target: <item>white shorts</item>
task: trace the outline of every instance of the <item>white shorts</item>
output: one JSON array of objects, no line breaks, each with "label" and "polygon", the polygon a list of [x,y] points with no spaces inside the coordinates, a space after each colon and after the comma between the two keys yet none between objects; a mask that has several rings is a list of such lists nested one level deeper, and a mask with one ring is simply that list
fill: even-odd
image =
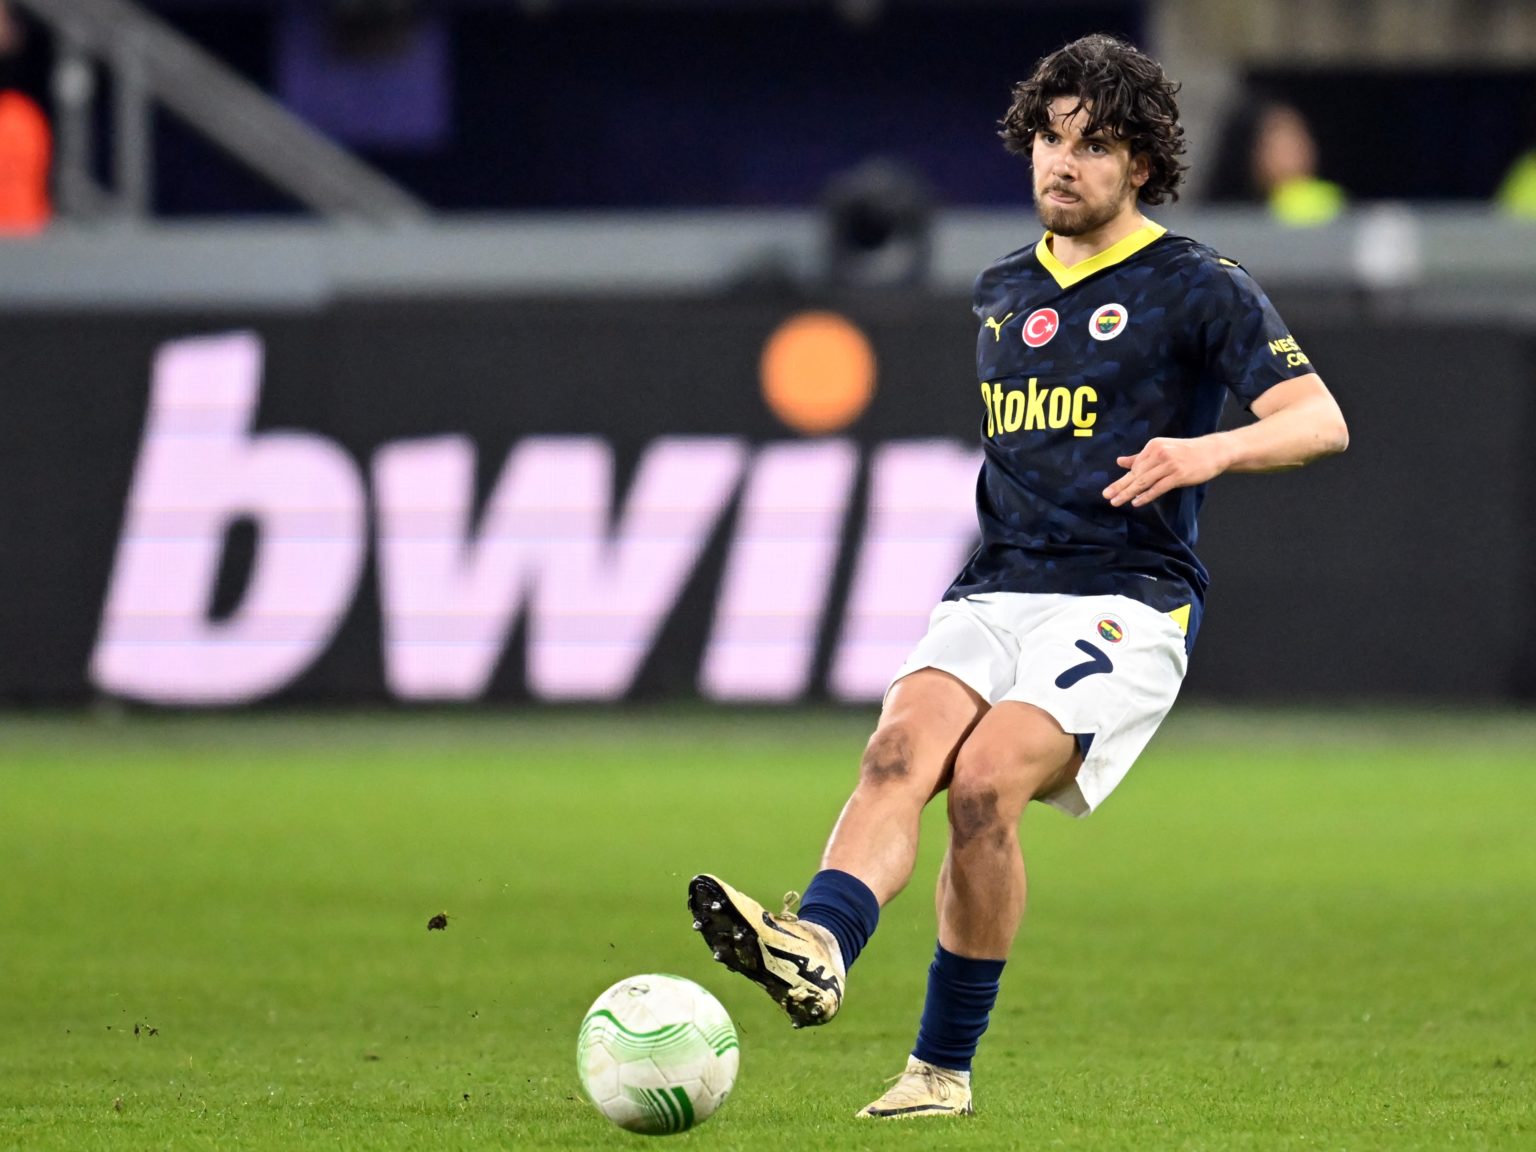
[{"label": "white shorts", "polygon": [[1040,799],[1069,814],[1082,817],[1095,809],[1122,780],[1175,701],[1187,664],[1184,630],[1173,617],[1123,596],[1082,596],[998,592],[942,602],[931,612],[929,628],[890,683],[926,667],[952,674],[992,705],[1007,700],[1032,704],[1048,713],[1084,747],[1084,760],[1075,781]]}]

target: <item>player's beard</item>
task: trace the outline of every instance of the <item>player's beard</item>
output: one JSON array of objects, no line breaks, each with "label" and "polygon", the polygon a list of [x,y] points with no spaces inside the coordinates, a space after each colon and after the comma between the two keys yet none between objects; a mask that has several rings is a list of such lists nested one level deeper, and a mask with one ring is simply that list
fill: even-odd
[{"label": "player's beard", "polygon": [[[1043,226],[1054,234],[1065,237],[1075,237],[1090,233],[1113,221],[1123,211],[1127,198],[1133,195],[1133,186],[1128,174],[1114,197],[1102,202],[1093,202],[1083,198],[1078,190],[1049,184],[1037,190],[1036,197],[1037,214]],[[1062,205],[1048,202],[1043,196],[1053,188],[1081,197],[1074,204]]]}]

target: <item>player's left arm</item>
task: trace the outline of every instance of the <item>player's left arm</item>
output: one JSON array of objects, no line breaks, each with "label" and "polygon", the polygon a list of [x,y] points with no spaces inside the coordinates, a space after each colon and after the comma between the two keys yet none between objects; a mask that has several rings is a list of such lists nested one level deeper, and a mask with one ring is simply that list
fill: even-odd
[{"label": "player's left arm", "polygon": [[1112,506],[1147,504],[1175,488],[1202,484],[1227,471],[1248,472],[1276,471],[1299,467],[1315,459],[1344,451],[1348,444],[1348,428],[1336,401],[1316,372],[1281,381],[1263,392],[1249,407],[1258,420],[1243,427],[1193,438],[1155,437],[1136,455],[1119,457],[1116,462],[1128,472],[1103,491]]}]

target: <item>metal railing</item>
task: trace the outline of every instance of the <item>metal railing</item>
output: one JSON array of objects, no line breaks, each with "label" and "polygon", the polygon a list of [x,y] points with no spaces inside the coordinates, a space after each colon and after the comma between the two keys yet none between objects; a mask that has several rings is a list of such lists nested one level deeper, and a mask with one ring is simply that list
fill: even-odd
[{"label": "metal railing", "polygon": [[[420,226],[379,230],[328,227],[322,222],[290,219],[161,221],[148,228],[107,229],[63,223],[23,242],[0,243],[0,308],[42,309],[247,307],[303,309],[346,297],[427,298],[437,296],[820,292],[829,281],[827,220],[814,210],[611,213],[438,214]],[[1413,312],[1436,317],[1476,317],[1491,325],[1536,323],[1536,222],[1500,216],[1486,205],[1360,205],[1322,228],[1286,228],[1258,209],[1156,208],[1153,219],[1242,261],[1265,288],[1318,309]],[[946,209],[935,212],[926,289],[965,296],[978,270],[1004,253],[1037,240],[1041,227],[1027,202],[1012,209]]]},{"label": "metal railing", "polygon": [[[16,0],[53,28],[56,44],[54,79],[58,203],[64,215],[79,219],[110,217],[141,220],[150,213],[153,165],[152,102],[160,104],[271,183],[321,215],[382,225],[421,218],[428,210],[409,193],[299,120],[258,88],[167,24],[128,0]],[[112,71],[112,188],[104,188],[93,174],[96,68],[98,60]]]}]

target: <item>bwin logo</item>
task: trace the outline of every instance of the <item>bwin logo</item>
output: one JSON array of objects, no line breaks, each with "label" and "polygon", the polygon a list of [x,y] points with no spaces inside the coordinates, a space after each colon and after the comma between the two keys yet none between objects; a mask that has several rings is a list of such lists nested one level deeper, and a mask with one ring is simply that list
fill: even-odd
[{"label": "bwin logo", "polygon": [[[975,544],[972,495],[980,454],[949,439],[894,441],[864,451],[855,441],[833,437],[752,445],[731,436],[659,437],[645,444],[623,498],[615,491],[613,446],[599,436],[527,436],[514,444],[488,494],[475,492],[477,445],[462,435],[384,442],[362,469],[341,447],[314,431],[252,429],[261,391],[263,350],[258,336],[244,332],[166,343],[156,354],[147,418],[91,663],[94,684],[122,697],[183,706],[248,702],[284,689],[320,658],[353,608],[371,545],[378,582],[380,656],[385,685],[400,700],[469,700],[486,692],[518,620],[526,620],[525,685],[541,699],[614,699],[628,692],[720,523],[732,524],[697,682],[704,696],[725,700],[794,700],[808,689],[823,627],[835,638],[825,686],[836,699],[875,700],[922,630],[932,603]],[[257,526],[255,553],[237,603],[216,619],[210,610],[231,527],[244,519]],[[848,596],[840,609],[829,600],[844,544],[854,550]],[[860,537],[845,536],[862,475],[868,493]]]}]

